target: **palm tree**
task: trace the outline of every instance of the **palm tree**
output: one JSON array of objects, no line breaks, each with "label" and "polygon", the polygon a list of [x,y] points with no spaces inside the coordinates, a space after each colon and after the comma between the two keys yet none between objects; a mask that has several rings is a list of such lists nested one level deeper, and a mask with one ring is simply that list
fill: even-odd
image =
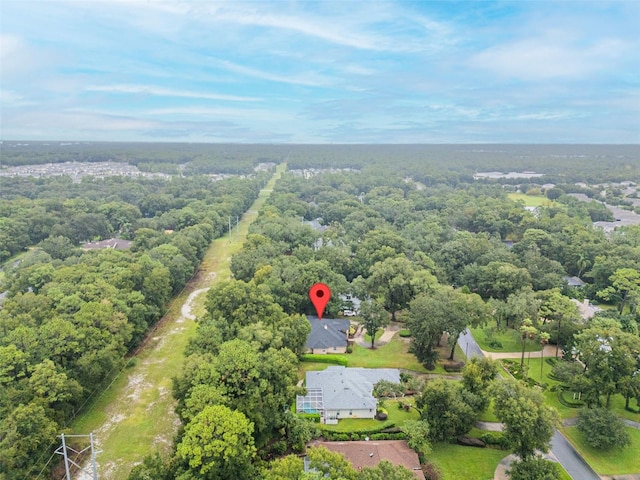
[{"label": "palm tree", "polygon": [[521,335],[522,341],[522,353],[521,360],[520,369],[522,372],[524,365],[524,356],[526,344],[526,339],[534,339],[537,333],[537,329],[533,325],[532,321],[529,319],[525,319],[522,324],[520,328]]}]

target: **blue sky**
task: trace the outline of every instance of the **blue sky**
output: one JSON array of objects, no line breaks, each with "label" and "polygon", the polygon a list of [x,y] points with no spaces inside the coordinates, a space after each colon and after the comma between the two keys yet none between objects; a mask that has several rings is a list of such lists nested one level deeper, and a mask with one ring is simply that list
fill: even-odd
[{"label": "blue sky", "polygon": [[282,143],[640,143],[640,1],[399,1],[282,1],[42,0],[0,0],[0,137],[5,140],[84,140]]}]

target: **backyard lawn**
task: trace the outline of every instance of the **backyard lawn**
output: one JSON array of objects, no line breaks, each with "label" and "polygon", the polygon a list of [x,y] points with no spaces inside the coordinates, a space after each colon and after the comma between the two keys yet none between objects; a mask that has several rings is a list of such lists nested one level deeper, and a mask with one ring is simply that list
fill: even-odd
[{"label": "backyard lawn", "polygon": [[321,429],[337,432],[357,432],[365,430],[381,429],[393,426],[399,427],[409,420],[419,420],[419,414],[415,408],[411,408],[408,412],[403,409],[397,408],[400,401],[414,405],[414,399],[410,397],[405,397],[400,399],[384,399],[384,408],[388,413],[388,417],[386,421],[381,421],[374,419],[343,419],[339,420],[337,425],[322,425]]},{"label": "backyard lawn", "polygon": [[633,442],[627,447],[623,449],[614,449],[608,452],[594,449],[586,445],[584,441],[584,434],[575,427],[569,427],[561,429],[563,433],[586,460],[594,469],[599,475],[612,475],[635,474],[640,473],[640,430],[628,426],[627,430]]}]

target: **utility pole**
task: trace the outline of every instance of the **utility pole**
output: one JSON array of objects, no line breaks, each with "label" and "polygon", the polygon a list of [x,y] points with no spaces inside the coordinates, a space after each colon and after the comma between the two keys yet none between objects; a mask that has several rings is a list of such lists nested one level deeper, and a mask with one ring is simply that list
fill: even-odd
[{"label": "utility pole", "polygon": [[[96,457],[97,453],[101,453],[101,451],[96,450],[93,433],[86,435],[68,435],[62,434],[60,435],[62,443],[61,447],[56,449],[55,453],[63,456],[65,467],[65,480],[72,480],[71,473],[71,467],[72,465],[80,471],[85,473],[91,475],[92,480],[98,480]],[[77,450],[67,445],[66,440],[68,438],[89,438],[90,445],[80,450]],[[92,472],[90,473],[85,470],[86,467],[83,467],[75,461],[83,457],[86,452],[90,451]],[[69,455],[70,451],[74,456],[73,460]]]},{"label": "utility pole", "polygon": [[229,242],[231,242],[232,231],[231,226],[231,216],[228,216],[228,226],[229,238]]}]

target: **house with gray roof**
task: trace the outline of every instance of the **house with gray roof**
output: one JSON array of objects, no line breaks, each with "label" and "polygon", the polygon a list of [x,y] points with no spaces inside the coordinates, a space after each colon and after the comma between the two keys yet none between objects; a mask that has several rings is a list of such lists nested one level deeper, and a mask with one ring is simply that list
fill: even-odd
[{"label": "house with gray roof", "polygon": [[297,413],[320,413],[322,423],[336,424],[339,419],[350,418],[375,418],[378,400],[372,394],[375,385],[382,380],[400,384],[400,377],[399,370],[386,368],[379,369],[359,368],[349,368],[342,366],[330,366],[324,371],[309,371],[306,375],[306,382],[307,396],[297,396],[296,409]]},{"label": "house with gray roof", "polygon": [[335,353],[346,353],[348,342],[348,335],[350,324],[349,320],[343,319],[334,319],[324,318],[320,321],[317,316],[307,316],[308,321],[310,322],[311,328],[306,344],[306,352],[318,354]]},{"label": "house with gray roof", "polygon": [[563,278],[569,287],[583,287],[587,284],[584,281],[577,276],[564,276]]}]

